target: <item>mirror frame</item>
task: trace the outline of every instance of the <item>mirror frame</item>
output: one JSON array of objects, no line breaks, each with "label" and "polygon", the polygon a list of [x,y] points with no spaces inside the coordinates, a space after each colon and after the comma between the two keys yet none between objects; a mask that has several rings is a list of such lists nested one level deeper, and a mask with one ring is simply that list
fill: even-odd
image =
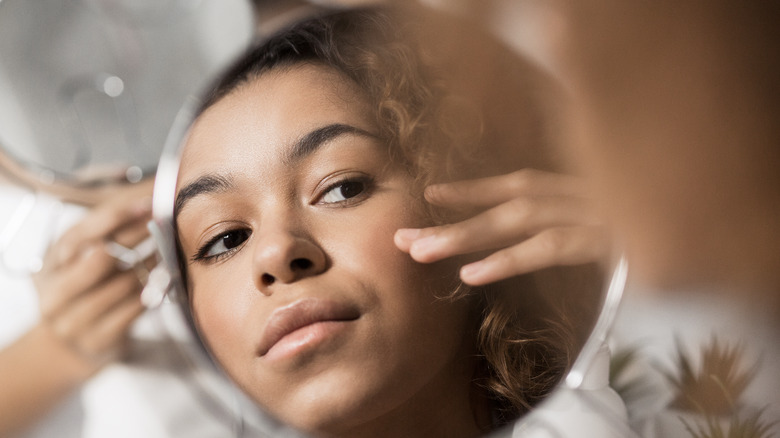
[{"label": "mirror frame", "polygon": [[[175,302],[180,306],[189,305],[184,292],[184,284],[179,269],[179,257],[176,245],[176,229],[174,223],[174,206],[178,173],[183,147],[187,140],[201,102],[198,98],[192,97],[183,105],[172,126],[158,164],[153,197],[153,217],[149,227],[158,244],[162,264],[151,274],[149,283],[143,293],[144,303],[153,307],[164,301]],[[556,393],[565,390],[579,390],[586,379],[586,375],[605,343],[620,306],[628,275],[628,262],[624,256],[620,255],[606,274],[607,280],[603,290],[597,316],[588,336],[568,370],[548,396],[539,406],[543,406]],[[194,359],[194,365],[205,367],[233,386],[235,390],[241,392],[229,379],[198,335],[198,330],[189,312],[182,310],[180,317],[185,319],[200,348]],[[309,436],[282,424],[263,408],[256,405],[256,410],[262,421],[268,421],[268,426],[281,436]],[[535,408],[498,430],[487,434],[487,436],[503,436],[506,429],[514,429],[532,423]],[[314,12],[323,12],[315,8]]]}]

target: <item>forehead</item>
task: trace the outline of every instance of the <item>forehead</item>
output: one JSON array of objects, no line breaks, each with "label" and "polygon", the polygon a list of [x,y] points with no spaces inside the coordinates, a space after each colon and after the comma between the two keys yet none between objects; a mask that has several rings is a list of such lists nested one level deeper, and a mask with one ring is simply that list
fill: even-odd
[{"label": "forehead", "polygon": [[344,75],[329,67],[313,64],[302,64],[270,71],[236,88],[202,113],[194,124],[183,151],[179,179],[181,184],[207,171],[225,171],[235,162],[279,162],[293,143],[315,129],[334,123],[347,124],[369,132],[373,131],[369,105],[357,85]]}]

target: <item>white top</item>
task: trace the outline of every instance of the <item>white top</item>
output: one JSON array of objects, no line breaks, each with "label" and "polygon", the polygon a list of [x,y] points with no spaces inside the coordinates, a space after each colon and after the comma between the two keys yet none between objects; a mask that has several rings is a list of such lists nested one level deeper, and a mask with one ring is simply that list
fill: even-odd
[{"label": "white top", "polygon": [[513,426],[511,433],[511,438],[569,438],[582,437],[623,438],[633,436],[629,427],[626,409],[623,401],[609,385],[610,353],[606,346],[602,346],[589,367],[582,383],[577,389],[569,388],[563,382],[552,395]]}]

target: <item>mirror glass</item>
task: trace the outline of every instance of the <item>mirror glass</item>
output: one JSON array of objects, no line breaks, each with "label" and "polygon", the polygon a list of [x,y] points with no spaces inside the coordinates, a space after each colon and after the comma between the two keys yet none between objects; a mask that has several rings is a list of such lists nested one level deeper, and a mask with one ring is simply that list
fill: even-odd
[{"label": "mirror glass", "polygon": [[[237,419],[243,434],[254,428],[270,434],[342,435],[372,427],[394,428],[398,437],[438,422],[465,436],[537,429],[552,436],[565,436],[584,423],[615,436],[629,436],[614,400],[607,392],[608,357],[602,348],[625,282],[626,266],[621,262],[601,270],[597,264],[551,267],[481,286],[468,286],[459,280],[459,268],[497,249],[488,246],[439,260],[413,260],[395,232],[400,228],[417,229],[466,221],[495,207],[485,186],[475,202],[446,208],[425,195],[429,184],[515,175],[566,173],[566,168],[556,153],[554,127],[544,97],[555,88],[550,77],[500,40],[484,22],[409,3],[401,9],[307,9],[306,14],[288,13],[292,21],[273,20],[273,31],[263,31],[263,9],[258,11],[260,33],[264,36],[213,83],[199,99],[191,101],[180,111],[159,166],[155,187],[153,231],[166,267],[152,276],[144,298],[152,304],[163,301],[178,304],[180,327],[188,327],[199,346],[190,351],[194,366],[207,371],[200,384],[214,394],[215,406]],[[590,417],[569,422],[555,420],[584,406]],[[240,387],[234,396],[225,396],[225,387]]]},{"label": "mirror glass", "polygon": [[135,182],[153,174],[171,124],[185,97],[202,87],[205,80],[235,55],[248,41],[252,31],[251,7],[246,1],[232,0],[228,2],[167,0],[161,1],[88,0],[68,1],[41,1],[4,0],[0,4],[0,143],[5,167],[17,170],[28,182],[54,186],[92,187],[113,182]]}]

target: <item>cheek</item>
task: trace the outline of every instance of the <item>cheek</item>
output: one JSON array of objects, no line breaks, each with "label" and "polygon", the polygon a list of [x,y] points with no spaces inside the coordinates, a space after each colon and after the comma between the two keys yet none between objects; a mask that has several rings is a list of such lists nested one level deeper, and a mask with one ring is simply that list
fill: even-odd
[{"label": "cheek", "polygon": [[[416,227],[424,225],[419,215],[410,212],[388,209],[371,222],[367,221],[351,225],[341,239],[334,236],[332,254],[340,272],[349,272],[350,277],[358,278],[368,292],[369,310],[365,319],[371,328],[370,341],[360,344],[366,350],[358,355],[361,369],[372,376],[363,385],[385,395],[387,404],[409,396],[408,391],[417,390],[438,375],[450,376],[461,368],[451,365],[466,356],[472,344],[470,336],[469,304],[464,300],[453,303],[445,298],[457,285],[457,269],[452,261],[432,264],[419,264],[395,246],[393,236],[397,229],[403,227]],[[398,381],[404,381],[403,388],[399,388]]]},{"label": "cheek", "polygon": [[375,204],[353,220],[344,228],[347,233],[334,243],[339,246],[334,251],[334,259],[349,263],[352,272],[363,273],[363,278],[367,272],[375,281],[401,284],[410,282],[413,277],[418,277],[431,270],[429,265],[422,265],[413,261],[409,255],[396,247],[393,237],[399,228],[416,228],[430,225],[429,220],[413,207],[415,201],[404,196],[397,196],[384,202]]},{"label": "cheek", "polygon": [[[428,226],[430,221],[412,207],[413,201],[405,198],[402,202],[388,203],[381,208],[372,210],[372,219],[364,218],[348,227],[349,233],[334,241],[334,259],[349,271],[368,284],[375,294],[381,308],[393,316],[394,322],[401,326],[401,331],[413,331],[422,325],[447,326],[453,322],[452,318],[460,319],[460,310],[457,315],[449,315],[449,309],[458,307],[443,305],[447,300],[435,299],[448,295],[458,285],[457,268],[458,260],[452,259],[430,264],[417,263],[406,253],[397,248],[394,242],[394,234],[399,228]],[[414,336],[420,337],[420,333],[415,331]]]},{"label": "cheek", "polygon": [[252,307],[252,294],[243,292],[247,289],[241,281],[231,279],[240,279],[240,276],[212,276],[195,274],[193,280],[198,286],[189,288],[192,301],[192,310],[195,322],[200,332],[217,358],[228,369],[232,368],[231,364],[240,360],[240,356],[246,354],[246,346],[250,345],[249,340],[244,339],[247,328],[246,324],[250,319],[250,311]]}]

